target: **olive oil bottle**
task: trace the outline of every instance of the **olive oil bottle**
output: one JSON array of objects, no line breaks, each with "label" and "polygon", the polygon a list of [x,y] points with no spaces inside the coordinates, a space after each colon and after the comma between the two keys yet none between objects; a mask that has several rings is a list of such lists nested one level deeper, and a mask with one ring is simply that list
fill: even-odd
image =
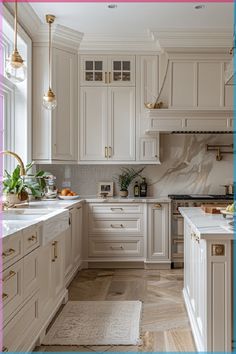
[{"label": "olive oil bottle", "polygon": [[146,179],[147,178],[143,177],[142,182],[140,185],[140,197],[147,197],[147,186]]}]

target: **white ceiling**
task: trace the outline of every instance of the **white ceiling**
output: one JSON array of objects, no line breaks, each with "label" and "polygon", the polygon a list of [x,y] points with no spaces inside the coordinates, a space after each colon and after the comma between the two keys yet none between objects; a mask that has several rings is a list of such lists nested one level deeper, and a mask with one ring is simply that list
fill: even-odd
[{"label": "white ceiling", "polygon": [[31,5],[36,13],[40,18],[42,22],[45,22],[45,14],[50,13],[56,15],[57,19],[57,23],[87,34],[105,34],[115,35],[144,33],[149,29],[155,30],[162,29],[203,29],[219,28],[233,29],[233,3],[205,3],[205,8],[200,10],[194,10],[195,3],[117,3],[117,9],[107,9],[107,3],[72,3],[68,2],[64,3],[36,2],[31,3]]}]

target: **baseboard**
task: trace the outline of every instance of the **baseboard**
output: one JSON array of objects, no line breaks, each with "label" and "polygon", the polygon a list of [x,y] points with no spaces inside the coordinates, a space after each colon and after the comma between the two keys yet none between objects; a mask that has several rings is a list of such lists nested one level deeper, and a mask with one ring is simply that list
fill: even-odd
[{"label": "baseboard", "polygon": [[202,342],[201,338],[196,321],[194,316],[189,298],[187,294],[186,289],[183,289],[183,294],[185,305],[189,319],[193,335],[197,351],[200,352],[202,352],[207,351]]},{"label": "baseboard", "polygon": [[171,264],[169,263],[155,263],[149,262],[151,263],[145,263],[144,265],[144,269],[151,270],[151,269],[162,270],[166,270],[171,269]]},{"label": "baseboard", "polygon": [[114,261],[105,262],[101,261],[102,262],[88,262],[88,267],[89,269],[100,268],[125,268],[144,269],[144,262],[135,262],[125,261],[121,262],[117,261],[112,262]]}]

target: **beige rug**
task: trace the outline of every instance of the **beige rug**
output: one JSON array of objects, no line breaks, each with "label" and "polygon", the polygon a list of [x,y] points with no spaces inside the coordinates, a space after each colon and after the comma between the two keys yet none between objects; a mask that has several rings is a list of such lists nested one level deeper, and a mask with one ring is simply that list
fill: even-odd
[{"label": "beige rug", "polygon": [[66,305],[50,329],[43,341],[43,345],[135,345],[139,344],[141,311],[142,303],[139,301],[69,301]]}]

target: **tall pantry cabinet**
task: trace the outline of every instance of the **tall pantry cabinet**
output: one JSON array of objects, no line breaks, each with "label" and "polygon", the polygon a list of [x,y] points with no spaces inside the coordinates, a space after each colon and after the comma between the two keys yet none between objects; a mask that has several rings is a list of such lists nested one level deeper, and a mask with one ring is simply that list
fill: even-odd
[{"label": "tall pantry cabinet", "polygon": [[80,66],[80,149],[80,163],[88,161],[91,163],[101,162],[99,163],[116,163],[130,161],[135,161],[135,56],[113,56],[107,55],[101,56],[85,55],[81,55]]},{"label": "tall pantry cabinet", "polygon": [[[71,39],[67,39],[58,27],[56,27],[53,33],[52,44],[52,88],[57,100],[57,107],[52,111],[46,110],[42,105],[43,94],[47,92],[49,83],[48,70],[48,39],[39,35],[33,43],[33,140],[33,159],[37,162],[41,163],[60,162],[77,162],[78,158],[78,67],[78,51]],[[78,47],[81,39],[79,34],[74,38]]]}]

